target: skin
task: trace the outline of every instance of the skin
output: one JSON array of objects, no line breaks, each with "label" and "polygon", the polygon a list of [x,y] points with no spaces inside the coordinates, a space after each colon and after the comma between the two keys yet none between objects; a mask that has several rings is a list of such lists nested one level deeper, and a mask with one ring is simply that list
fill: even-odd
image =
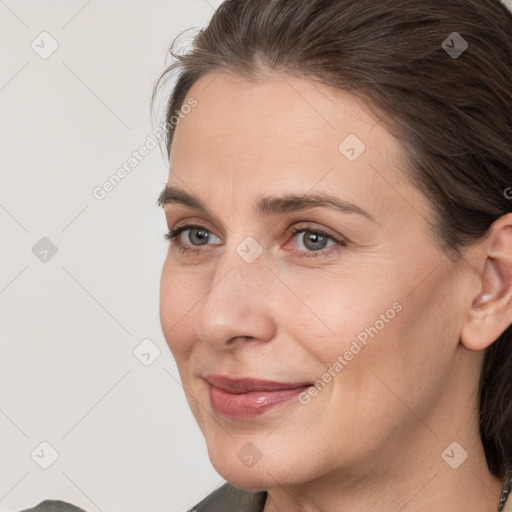
[{"label": "skin", "polygon": [[[161,279],[161,326],[177,364],[190,407],[205,438],[211,462],[220,475],[239,488],[255,491],[269,490],[264,512],[289,511],[414,512],[463,510],[495,512],[503,484],[489,473],[478,432],[477,387],[484,351],[512,321],[506,297],[511,297],[512,216],[504,216],[493,224],[486,239],[466,250],[461,259],[450,258],[437,247],[426,222],[431,212],[430,200],[408,182],[401,145],[353,95],[301,78],[265,72],[255,83],[225,73],[202,77],[188,92],[199,104],[176,126],[168,185],[187,191],[206,206],[207,212],[172,202],[164,207],[169,230],[198,222],[210,235],[207,245],[199,245],[193,231],[185,231],[170,244]],[[211,405],[204,375],[208,373],[291,382],[316,382],[364,329],[370,327],[396,302],[403,307],[306,406],[296,401],[279,406],[252,420],[233,420],[220,415]],[[369,213],[373,220],[357,213],[344,213],[324,208],[260,216],[252,209],[261,196],[295,193],[309,195],[317,192],[333,192]],[[325,230],[347,241],[343,246],[328,239],[326,248],[315,251],[306,233],[290,234],[291,226]],[[350,133],[364,142],[367,149],[352,163],[337,148]],[[264,251],[253,263],[247,263],[235,250],[250,235]],[[455,470],[440,455],[455,441],[468,453],[468,458]],[[261,453],[260,461],[248,468],[236,454],[249,442]],[[197,252],[179,252],[178,243]],[[463,454],[457,447],[453,457]]]}]

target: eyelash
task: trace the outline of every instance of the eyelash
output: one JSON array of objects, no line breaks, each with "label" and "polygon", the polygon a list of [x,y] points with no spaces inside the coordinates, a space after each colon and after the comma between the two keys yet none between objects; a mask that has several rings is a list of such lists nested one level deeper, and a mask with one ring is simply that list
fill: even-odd
[{"label": "eyelash", "polygon": [[[309,232],[323,236],[330,240],[335,242],[339,247],[343,247],[347,245],[347,240],[341,237],[337,237],[321,229],[310,226],[302,226],[300,227],[294,226],[289,231],[292,237],[300,233]],[[210,233],[212,232],[200,224],[189,224],[172,230],[164,235],[165,240],[169,242],[176,240],[182,232],[192,229],[200,229]],[[318,257],[329,256],[332,252],[337,250],[337,247],[332,246],[328,249],[323,249],[316,251],[294,251],[299,253],[298,257]],[[202,249],[198,248],[189,248],[178,241],[176,244],[176,248],[182,253],[186,253],[193,254],[201,252]]]}]

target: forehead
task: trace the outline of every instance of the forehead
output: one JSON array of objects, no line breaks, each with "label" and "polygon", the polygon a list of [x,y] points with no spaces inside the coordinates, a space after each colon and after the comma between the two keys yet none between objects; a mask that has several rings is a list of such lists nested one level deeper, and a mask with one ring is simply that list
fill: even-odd
[{"label": "forehead", "polygon": [[[213,140],[230,135],[269,137],[278,136],[283,143],[290,142],[310,144],[323,140],[326,134],[330,137],[342,139],[343,135],[349,128],[359,132],[361,137],[367,132],[374,130],[379,123],[361,101],[347,92],[329,87],[314,81],[287,75],[270,74],[262,76],[255,81],[249,81],[231,74],[210,75],[202,76],[189,90],[189,97],[194,97],[198,103],[192,114],[180,123],[175,132],[175,137],[186,136],[188,131],[192,130],[195,136],[202,136]],[[372,135],[374,142],[383,137],[391,137],[383,130],[376,129]],[[202,120],[208,119],[208,127]]]},{"label": "forehead", "polygon": [[311,80],[285,75],[270,74],[253,82],[228,74],[205,75],[193,85],[187,96],[197,101],[197,106],[179,122],[176,128],[171,153],[171,171],[169,182],[175,185],[182,184],[173,178],[173,171],[193,187],[195,193],[210,200],[209,193],[219,194],[219,185],[253,194],[281,192],[283,188],[305,193],[315,188],[332,189],[351,200],[371,203],[376,208],[396,209],[403,201],[400,195],[418,195],[411,200],[422,202],[418,191],[412,190],[403,168],[403,150],[399,141],[386,130],[359,99],[345,91],[331,88]]}]

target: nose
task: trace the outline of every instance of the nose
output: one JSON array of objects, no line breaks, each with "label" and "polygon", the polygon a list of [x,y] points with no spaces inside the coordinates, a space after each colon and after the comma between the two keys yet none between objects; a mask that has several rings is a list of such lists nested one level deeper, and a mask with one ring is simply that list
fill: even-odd
[{"label": "nose", "polygon": [[198,338],[217,349],[231,349],[249,340],[255,342],[267,342],[275,336],[276,324],[274,316],[275,310],[271,304],[273,275],[263,262],[263,258],[249,264],[242,259],[236,252],[232,250],[231,254],[224,254],[216,266],[211,279],[206,285],[205,293],[198,306],[197,315],[193,322]]}]

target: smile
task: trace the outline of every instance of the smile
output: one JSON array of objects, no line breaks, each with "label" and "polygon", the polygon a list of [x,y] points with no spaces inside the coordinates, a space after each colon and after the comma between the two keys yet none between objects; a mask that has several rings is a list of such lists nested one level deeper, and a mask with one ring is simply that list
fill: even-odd
[{"label": "smile", "polygon": [[261,415],[278,406],[298,399],[298,395],[312,385],[311,383],[284,383],[272,381],[249,379],[234,379],[217,375],[209,375],[204,378],[208,385],[210,402],[213,408],[221,415],[235,419],[249,419]]}]

